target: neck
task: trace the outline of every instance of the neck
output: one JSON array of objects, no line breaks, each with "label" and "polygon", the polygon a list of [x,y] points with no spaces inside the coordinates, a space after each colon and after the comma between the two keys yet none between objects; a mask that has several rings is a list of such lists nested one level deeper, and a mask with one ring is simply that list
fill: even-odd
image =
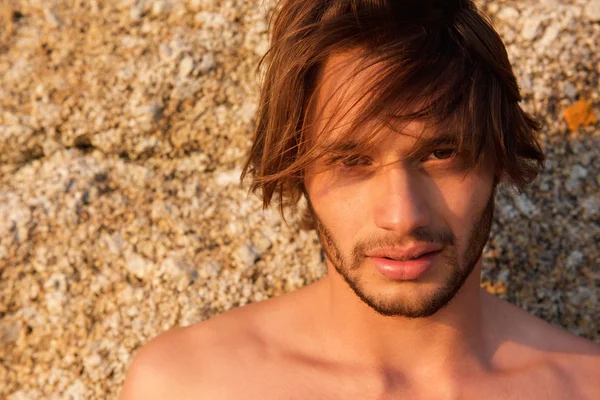
[{"label": "neck", "polygon": [[430,317],[411,319],[399,316],[389,317],[380,315],[358,298],[341,277],[330,266],[329,273],[322,281],[321,297],[322,301],[324,345],[340,362],[358,364],[379,370],[383,369],[396,371],[408,379],[418,380],[433,376],[450,378],[454,371],[469,369],[481,369],[487,367],[491,358],[490,347],[484,340],[486,336],[485,304],[480,284],[481,258],[461,289],[449,304]]}]

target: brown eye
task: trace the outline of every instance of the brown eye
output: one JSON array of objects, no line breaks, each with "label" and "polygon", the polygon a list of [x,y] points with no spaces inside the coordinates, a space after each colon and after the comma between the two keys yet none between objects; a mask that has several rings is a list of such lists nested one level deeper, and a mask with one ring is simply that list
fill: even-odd
[{"label": "brown eye", "polygon": [[436,150],[431,153],[429,153],[435,157],[435,159],[442,160],[451,158],[455,155],[456,151],[455,149],[451,148],[447,149],[440,149]]},{"label": "brown eye", "polygon": [[342,164],[346,167],[352,167],[360,165],[370,165],[370,161],[367,157],[359,156],[352,156],[345,158],[342,162]]}]

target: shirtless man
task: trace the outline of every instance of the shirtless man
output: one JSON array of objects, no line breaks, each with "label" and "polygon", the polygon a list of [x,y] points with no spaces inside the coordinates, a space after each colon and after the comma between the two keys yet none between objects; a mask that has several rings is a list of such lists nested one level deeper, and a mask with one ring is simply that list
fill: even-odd
[{"label": "shirtless man", "polygon": [[306,220],[317,230],[326,258],[328,273],[324,278],[295,292],[238,308],[192,326],[171,329],[148,342],[140,349],[128,371],[121,400],[208,399],[600,399],[600,345],[575,336],[485,292],[480,287],[482,252],[490,233],[496,185],[504,180],[521,189],[535,178],[544,157],[534,135],[540,126],[519,107],[519,92],[503,44],[492,28],[468,0],[427,1],[294,0],[285,2],[273,25],[272,48],[263,88],[253,146],[242,176],[252,173],[254,189],[261,189],[266,207],[276,192],[291,205],[303,195],[307,201]]}]

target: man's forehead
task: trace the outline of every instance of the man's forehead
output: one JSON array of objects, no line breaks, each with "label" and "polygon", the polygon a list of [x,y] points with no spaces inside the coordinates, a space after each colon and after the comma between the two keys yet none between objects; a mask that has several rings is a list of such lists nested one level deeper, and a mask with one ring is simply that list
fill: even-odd
[{"label": "man's forehead", "polygon": [[[349,123],[360,107],[360,103],[368,100],[368,94],[361,90],[360,78],[364,75],[364,71],[357,74],[356,69],[359,65],[358,60],[353,59],[357,55],[353,52],[331,54],[325,61],[316,79],[316,86],[313,100],[308,112],[307,120],[311,125],[311,136],[321,132],[324,128],[330,129],[340,129],[342,125]],[[356,102],[358,107],[349,108]]]},{"label": "man's forehead", "polygon": [[371,144],[375,144],[382,141],[391,135],[401,136],[410,141],[421,139],[427,139],[437,137],[443,135],[443,131],[439,132],[436,130],[428,128],[427,123],[417,120],[402,122],[392,121],[382,125],[382,121],[372,121],[368,122],[353,132],[345,132],[341,129],[331,132],[320,132],[319,140],[325,143],[332,143],[334,142],[343,143],[347,146],[363,141],[365,136],[371,133],[376,129],[380,129],[376,139]]},{"label": "man's forehead", "polygon": [[351,151],[359,147],[359,144],[368,141],[371,146],[377,146],[391,136],[401,137],[409,144],[419,141],[423,143],[442,142],[449,142],[456,137],[456,133],[453,128],[443,124],[435,125],[423,120],[409,120],[411,121],[397,120],[384,121],[378,120],[368,121],[351,132],[346,129],[349,123],[344,123],[344,125],[335,129],[329,129],[320,131],[314,138],[317,145],[326,147],[334,144],[336,149]]},{"label": "man's forehead", "polygon": [[327,91],[346,83],[356,70],[361,64],[361,53],[357,50],[350,50],[342,52],[337,52],[333,53],[326,58],[320,71],[319,78],[323,83],[325,91]]},{"label": "man's forehead", "polygon": [[335,140],[341,136],[360,136],[360,134],[385,125],[383,129],[392,131],[416,139],[439,134],[440,131],[446,131],[449,127],[436,126],[436,128],[429,122],[417,120],[404,120],[400,118],[388,118],[384,121],[382,116],[378,119],[365,122],[356,132],[348,132],[347,128],[351,125],[354,119],[374,97],[365,90],[371,82],[374,75],[380,73],[382,66],[377,64],[359,71],[356,70],[365,61],[358,50],[354,50],[333,54],[327,58],[317,78],[317,85],[314,98],[307,115],[307,122],[311,125],[309,131],[312,138]]}]

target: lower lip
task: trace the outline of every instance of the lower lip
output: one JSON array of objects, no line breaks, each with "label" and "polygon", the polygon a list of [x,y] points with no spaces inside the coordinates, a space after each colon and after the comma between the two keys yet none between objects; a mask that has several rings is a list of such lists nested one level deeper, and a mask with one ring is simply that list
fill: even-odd
[{"label": "lower lip", "polygon": [[425,273],[432,265],[436,258],[441,252],[441,250],[425,254],[417,259],[402,261],[398,261],[380,257],[369,257],[373,262],[376,270],[382,275],[390,279],[397,280],[414,280],[425,274]]}]

